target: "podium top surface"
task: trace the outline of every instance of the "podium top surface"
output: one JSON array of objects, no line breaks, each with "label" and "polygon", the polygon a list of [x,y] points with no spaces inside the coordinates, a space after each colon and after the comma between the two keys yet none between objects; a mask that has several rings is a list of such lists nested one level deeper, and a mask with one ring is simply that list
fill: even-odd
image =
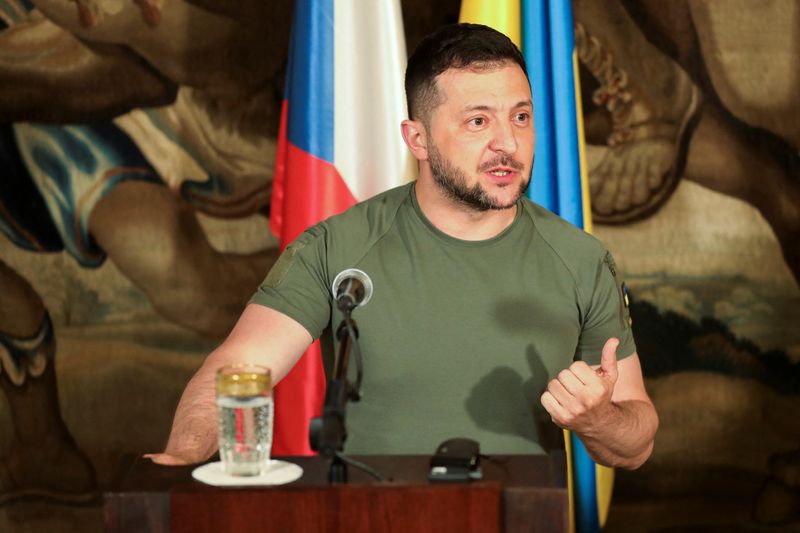
[{"label": "podium top surface", "polygon": [[[544,455],[507,455],[485,456],[480,459],[484,478],[471,484],[490,482],[497,483],[506,488],[517,487],[563,490],[567,489],[565,456],[563,450]],[[118,488],[108,491],[107,495],[126,493],[159,492],[163,493],[232,490],[242,490],[246,488],[226,488],[209,486],[194,480],[190,474],[198,465],[180,466],[165,466],[153,464],[149,459],[138,457],[132,461]],[[371,467],[383,475],[386,481],[377,481],[365,473],[353,467],[348,468],[349,482],[345,485],[429,485],[428,476],[430,456],[422,455],[359,455],[352,458]],[[297,464],[303,468],[303,476],[295,482],[275,487],[246,487],[247,490],[268,490],[275,489],[319,487],[330,485],[327,480],[329,460],[318,456],[279,457],[279,459]]]}]

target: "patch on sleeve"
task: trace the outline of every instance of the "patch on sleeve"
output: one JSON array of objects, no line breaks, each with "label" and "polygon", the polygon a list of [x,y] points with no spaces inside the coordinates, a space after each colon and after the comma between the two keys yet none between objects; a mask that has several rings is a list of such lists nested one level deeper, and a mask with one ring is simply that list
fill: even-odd
[{"label": "patch on sleeve", "polygon": [[294,263],[295,256],[306,244],[302,242],[295,242],[285,249],[271,269],[264,281],[263,286],[269,288],[277,288],[280,284],[291,267]]},{"label": "patch on sleeve", "polygon": [[632,326],[632,319],[630,315],[630,299],[627,286],[625,282],[622,282],[620,286],[622,296],[622,300],[624,308],[624,315],[626,318],[629,326]]},{"label": "patch on sleeve", "polygon": [[620,317],[624,327],[632,327],[632,319],[630,315],[630,297],[626,283],[617,277],[617,268],[614,259],[610,252],[606,252],[604,259],[604,262],[612,275],[615,283],[620,301]]}]

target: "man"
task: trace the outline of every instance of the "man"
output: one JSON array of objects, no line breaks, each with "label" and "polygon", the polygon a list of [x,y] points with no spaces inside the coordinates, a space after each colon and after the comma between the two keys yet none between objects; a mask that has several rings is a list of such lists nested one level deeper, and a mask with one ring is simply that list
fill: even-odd
[{"label": "man", "polygon": [[463,24],[444,27],[421,42],[407,64],[406,89],[411,119],[402,122],[402,137],[419,163],[419,181],[387,192],[307,230],[286,250],[251,301],[227,340],[209,356],[183,393],[165,453],[150,456],[162,465],[195,462],[208,458],[218,446],[213,374],[219,366],[239,360],[269,365],[277,381],[284,376],[314,338],[326,334],[341,318],[330,297],[331,280],[341,271],[355,266],[371,275],[376,290],[366,309],[356,311],[364,363],[363,401],[348,408],[348,453],[429,453],[445,438],[464,435],[478,440],[487,453],[535,453],[541,451],[536,425],[537,412],[547,413],[554,423],[577,432],[594,459],[606,465],[635,469],[650,456],[658,418],[645,390],[620,284],[611,258],[598,241],[523,198],[530,179],[534,146],[531,94],[522,54],[505,36],[484,26]]}]

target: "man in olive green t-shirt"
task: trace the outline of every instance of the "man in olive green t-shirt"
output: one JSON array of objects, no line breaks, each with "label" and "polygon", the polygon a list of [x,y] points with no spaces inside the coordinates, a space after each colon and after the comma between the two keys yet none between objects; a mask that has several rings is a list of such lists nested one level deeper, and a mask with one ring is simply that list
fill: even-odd
[{"label": "man in olive green t-shirt", "polygon": [[352,453],[429,453],[449,437],[466,435],[480,442],[481,449],[490,453],[540,453],[536,420],[546,419],[539,398],[549,379],[571,364],[574,356],[590,364],[597,364],[605,341],[612,336],[623,341],[617,353],[627,356],[636,350],[608,254],[594,238],[525,199],[516,199],[516,213],[510,225],[494,238],[464,241],[440,231],[426,216],[416,200],[416,183],[388,191],[312,228],[292,243],[251,301],[276,310],[298,322],[316,339],[342,320],[341,312],[332,304],[331,286],[338,273],[354,267],[370,275],[375,290],[366,307],[353,311],[360,329],[359,343],[364,359],[363,402],[347,407],[348,451]]},{"label": "man in olive green t-shirt", "polygon": [[419,178],[414,184],[391,190],[313,227],[291,244],[247,307],[228,339],[209,356],[182,395],[166,451],[150,456],[158,463],[175,464],[205,460],[216,450],[216,418],[213,381],[215,370],[226,363],[243,360],[267,365],[280,380],[312,342],[340,318],[330,295],[331,280],[341,271],[355,266],[372,276],[376,290],[368,306],[353,312],[361,329],[360,344],[365,359],[364,400],[348,408],[348,451],[363,453],[429,453],[443,439],[460,435],[477,439],[489,453],[533,453],[540,451],[536,426],[537,413],[576,433],[597,463],[635,469],[649,457],[659,419],[646,392],[613,259],[599,242],[523,198],[530,180],[534,146],[531,93],[522,55],[506,36],[481,25],[460,24],[445,27],[423,40],[408,61],[406,88],[411,119],[402,122],[403,139],[419,164]]}]

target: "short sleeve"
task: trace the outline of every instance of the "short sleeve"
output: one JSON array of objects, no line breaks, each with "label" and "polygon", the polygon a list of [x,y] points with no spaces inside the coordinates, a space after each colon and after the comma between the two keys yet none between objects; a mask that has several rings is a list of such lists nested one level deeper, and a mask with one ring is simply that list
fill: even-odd
[{"label": "short sleeve", "polygon": [[311,335],[315,339],[320,336],[330,320],[330,294],[327,286],[326,233],[324,226],[318,225],[307,230],[287,247],[276,262],[249,302],[268,307],[284,314],[300,323]]},{"label": "short sleeve", "polygon": [[625,358],[636,351],[628,305],[627,290],[610,252],[606,251],[597,262],[593,279],[583,286],[583,296],[589,300],[584,304],[580,336],[575,357],[592,365],[599,365],[603,346],[609,338],[616,337],[621,341],[616,353],[619,359]]}]

